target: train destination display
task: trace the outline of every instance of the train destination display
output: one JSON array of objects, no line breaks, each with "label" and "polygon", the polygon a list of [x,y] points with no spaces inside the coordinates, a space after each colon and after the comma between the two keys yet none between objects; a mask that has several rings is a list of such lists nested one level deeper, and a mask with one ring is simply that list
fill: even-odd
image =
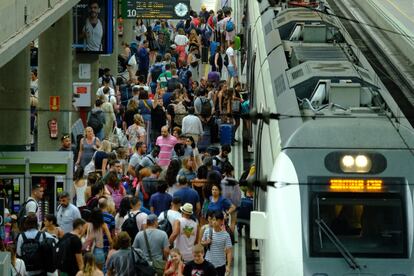
[{"label": "train destination display", "polygon": [[126,0],[122,2],[122,17],[128,19],[128,18],[157,19],[184,19],[189,16],[190,8],[190,0],[172,0],[164,1],[160,0],[156,1],[152,0]]}]

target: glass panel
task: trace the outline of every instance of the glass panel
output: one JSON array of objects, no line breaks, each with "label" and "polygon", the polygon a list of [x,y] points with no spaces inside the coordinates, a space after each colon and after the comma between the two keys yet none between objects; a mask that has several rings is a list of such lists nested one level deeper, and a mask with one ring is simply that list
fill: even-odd
[{"label": "glass panel", "polygon": [[302,32],[303,26],[301,25],[296,25],[294,31],[293,30],[292,34],[289,39],[291,41],[298,41],[300,40],[302,36]]},{"label": "glass panel", "polygon": [[405,241],[403,211],[402,199],[385,195],[375,196],[370,197],[363,195],[330,194],[323,196],[319,195],[314,198],[312,202],[312,227],[313,253],[317,255],[324,255],[326,256],[338,254],[338,250],[325,234],[319,232],[319,228],[314,221],[319,218],[323,220],[349,251],[355,256],[383,257],[388,256],[400,257],[405,254],[405,250],[404,241]]},{"label": "glass panel", "polygon": [[326,97],[326,83],[319,83],[318,86],[311,99],[311,103],[314,107],[318,107],[323,104],[324,101]]}]

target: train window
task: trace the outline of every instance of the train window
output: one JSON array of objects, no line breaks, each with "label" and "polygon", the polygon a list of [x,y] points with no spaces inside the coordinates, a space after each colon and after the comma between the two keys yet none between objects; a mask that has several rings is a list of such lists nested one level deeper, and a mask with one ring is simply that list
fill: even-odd
[{"label": "train window", "polygon": [[315,257],[320,256],[328,257],[341,256],[337,247],[323,230],[320,224],[315,221],[323,221],[326,225],[350,253],[356,257],[381,258],[388,257],[393,258],[407,257],[406,242],[404,205],[400,195],[392,194],[357,194],[342,193],[340,194],[319,193],[313,198],[310,212],[311,248],[311,255]]}]

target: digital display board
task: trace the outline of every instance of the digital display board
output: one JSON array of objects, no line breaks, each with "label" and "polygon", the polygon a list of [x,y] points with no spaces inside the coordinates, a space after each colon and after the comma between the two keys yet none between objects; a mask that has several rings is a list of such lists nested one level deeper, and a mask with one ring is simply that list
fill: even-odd
[{"label": "digital display board", "polygon": [[338,178],[334,179],[330,179],[329,182],[330,187],[330,191],[337,192],[378,192],[382,191],[383,187],[383,180],[379,179],[363,179]]},{"label": "digital display board", "polygon": [[136,19],[136,18],[149,19],[185,19],[189,16],[190,8],[190,0],[127,0],[122,0],[122,17],[125,19],[131,18]]},{"label": "digital display board", "polygon": [[313,192],[356,193],[400,193],[402,188],[406,183],[405,179],[396,177],[340,177],[342,176],[334,177],[327,177],[313,176],[308,178],[308,184]]},{"label": "digital display board", "polygon": [[78,52],[98,54],[110,54],[113,50],[113,11],[112,0],[81,0],[73,9],[73,46]]}]

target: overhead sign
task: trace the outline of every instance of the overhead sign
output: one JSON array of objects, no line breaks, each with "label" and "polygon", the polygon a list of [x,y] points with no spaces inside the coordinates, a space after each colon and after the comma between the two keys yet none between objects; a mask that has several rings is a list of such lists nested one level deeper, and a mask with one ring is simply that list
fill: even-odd
[{"label": "overhead sign", "polygon": [[137,19],[135,18],[150,19],[185,19],[189,16],[190,8],[190,0],[123,0],[122,3],[122,18],[130,18]]},{"label": "overhead sign", "polygon": [[113,52],[113,0],[80,0],[78,4],[73,9],[73,46],[79,53],[104,54],[109,54]]},{"label": "overhead sign", "polygon": [[50,111],[59,111],[60,109],[60,96],[50,96],[49,99],[49,107]]},{"label": "overhead sign", "polygon": [[84,82],[75,82],[77,83],[73,83],[73,93],[77,95],[74,97],[75,103],[74,101],[74,106],[77,107],[90,107],[91,105],[91,87],[92,83],[88,82],[82,83]]}]

